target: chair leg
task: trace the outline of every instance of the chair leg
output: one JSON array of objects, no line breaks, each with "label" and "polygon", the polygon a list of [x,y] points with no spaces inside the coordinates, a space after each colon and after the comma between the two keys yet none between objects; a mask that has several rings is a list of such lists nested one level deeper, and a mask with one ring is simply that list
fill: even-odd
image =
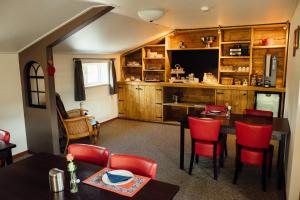
[{"label": "chair leg", "polygon": [[194,161],[195,155],[195,142],[196,141],[192,140],[192,143],[191,147],[192,145],[191,154],[190,164],[189,171],[189,175],[191,175]]},{"label": "chair leg", "polygon": [[228,153],[227,144],[227,134],[224,134],[224,145],[225,157],[228,157]]},{"label": "chair leg", "polygon": [[224,166],[224,148],[222,145],[221,153],[219,157],[219,164],[222,169]]},{"label": "chair leg", "polygon": [[200,156],[196,155],[196,161],[197,165],[199,162],[199,157]]},{"label": "chair leg", "polygon": [[69,139],[67,139],[66,146],[65,147],[64,154],[66,154],[69,143]]},{"label": "chair leg", "polygon": [[266,165],[267,161],[266,163],[267,152],[265,152],[263,153],[263,157],[262,172],[262,178],[261,176],[262,182],[262,189],[265,193],[266,191],[266,175],[267,177],[266,169],[267,169],[266,167],[267,163]]},{"label": "chair leg", "polygon": [[268,169],[268,177],[271,178],[272,172],[272,168],[273,158],[274,146],[271,146],[270,149],[270,157]]},{"label": "chair leg", "polygon": [[217,162],[217,158],[216,154],[217,148],[217,142],[214,143],[213,156],[213,164],[214,178],[216,181],[218,179],[218,175]]},{"label": "chair leg", "polygon": [[233,184],[237,184],[237,181],[241,166],[240,159],[240,148],[237,144],[236,153],[235,168],[235,172],[233,182]]}]

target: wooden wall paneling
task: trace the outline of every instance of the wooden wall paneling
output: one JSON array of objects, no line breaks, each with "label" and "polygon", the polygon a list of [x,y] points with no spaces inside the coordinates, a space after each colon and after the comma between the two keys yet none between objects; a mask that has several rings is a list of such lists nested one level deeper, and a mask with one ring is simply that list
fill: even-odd
[{"label": "wooden wall paneling", "polygon": [[170,42],[169,47],[172,49],[177,49],[180,41],[183,41],[187,49],[188,48],[204,48],[205,46],[205,44],[201,41],[201,37],[204,36],[216,36],[216,41],[210,46],[214,47],[218,47],[219,43],[218,33],[217,29],[213,30],[208,30],[202,29],[204,30],[192,31],[182,31],[184,32],[179,31],[175,31],[174,34],[175,35],[170,35]]},{"label": "wooden wall paneling", "polygon": [[254,46],[258,46],[262,45],[262,40],[266,38],[272,38],[273,40],[273,45],[286,45],[286,30],[282,29],[284,28],[282,27],[286,25],[282,25],[279,27],[268,27],[262,26],[258,28],[254,28],[253,43]]},{"label": "wooden wall paneling", "polygon": [[285,87],[286,83],[286,76],[287,66],[288,50],[289,33],[290,29],[290,25],[288,22],[286,25],[286,36],[285,51],[284,64],[283,79],[283,87]]},{"label": "wooden wall paneling", "polygon": [[220,73],[222,64],[221,59],[221,57],[223,54],[222,44],[223,40],[223,32],[222,30],[218,30],[219,42],[219,55],[218,70],[218,75],[217,80],[218,78],[218,83],[220,83],[221,74]]},{"label": "wooden wall paneling", "polygon": [[221,41],[225,42],[240,41],[250,41],[251,39],[251,28],[235,28],[231,29],[224,29],[223,32],[223,40]]},{"label": "wooden wall paneling", "polygon": [[162,107],[163,101],[163,88],[161,87],[155,87],[155,112],[154,121],[160,121],[160,122],[162,121],[163,111],[163,105]]},{"label": "wooden wall paneling", "polygon": [[248,93],[247,100],[248,98],[247,103],[247,109],[254,109],[255,107],[255,91],[248,91]]}]

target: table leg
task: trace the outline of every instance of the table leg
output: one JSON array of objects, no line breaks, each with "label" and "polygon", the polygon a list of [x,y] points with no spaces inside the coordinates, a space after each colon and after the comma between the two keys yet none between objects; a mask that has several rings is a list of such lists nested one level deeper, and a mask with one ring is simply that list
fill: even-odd
[{"label": "table leg", "polygon": [[183,121],[181,121],[180,130],[180,169],[184,170],[184,147],[185,143],[184,138],[185,125]]},{"label": "table leg", "polygon": [[279,143],[278,156],[278,189],[282,189],[284,178],[284,159],[285,151],[286,141],[286,137],[285,135],[281,135],[281,139]]},{"label": "table leg", "polygon": [[7,165],[14,163],[13,162],[12,152],[10,148],[9,150],[7,150],[6,164]]}]

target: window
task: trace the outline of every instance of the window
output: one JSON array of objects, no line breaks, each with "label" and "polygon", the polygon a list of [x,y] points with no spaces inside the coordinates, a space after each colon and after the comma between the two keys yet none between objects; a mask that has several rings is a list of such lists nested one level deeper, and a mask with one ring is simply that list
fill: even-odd
[{"label": "window", "polygon": [[109,84],[109,62],[107,61],[103,62],[83,62],[82,65],[84,79],[84,83],[85,87],[89,87],[101,85],[105,85]]},{"label": "window", "polygon": [[28,94],[29,104],[31,107],[46,108],[45,86],[43,69],[42,68],[39,64],[33,61],[34,62],[29,62],[27,66],[27,76]]}]

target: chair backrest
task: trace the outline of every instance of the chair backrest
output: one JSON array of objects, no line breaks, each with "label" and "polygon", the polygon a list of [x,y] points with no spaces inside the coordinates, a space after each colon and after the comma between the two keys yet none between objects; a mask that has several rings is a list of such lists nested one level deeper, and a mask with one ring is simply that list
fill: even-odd
[{"label": "chair backrest", "polygon": [[271,111],[258,110],[252,109],[245,109],[244,112],[245,115],[256,116],[269,117],[273,117],[273,112]]},{"label": "chair backrest", "polygon": [[189,117],[188,120],[191,136],[192,138],[196,140],[207,141],[218,141],[219,137],[220,125],[221,127],[221,122],[220,120],[206,119],[201,118]]},{"label": "chair backrest", "polygon": [[56,102],[57,110],[62,118],[64,119],[68,119],[69,117],[63,103],[59,94],[57,92],[56,94]]},{"label": "chair backrest", "polygon": [[4,143],[9,143],[10,141],[10,133],[4,130],[1,130],[0,128],[0,140],[6,142]]},{"label": "chair backrest", "polygon": [[237,144],[251,148],[264,149],[268,149],[269,147],[270,142],[272,134],[272,125],[255,125],[237,121],[235,122],[236,130],[236,138]]},{"label": "chair backrest", "polygon": [[135,174],[145,176],[154,179],[156,176],[157,167],[157,163],[154,161],[150,159],[142,157],[132,155],[118,154],[112,154],[109,161],[109,167],[112,169],[122,169],[130,171]]},{"label": "chair backrest", "polygon": [[205,110],[206,112],[214,110],[225,112],[226,112],[226,106],[224,105],[211,105],[207,104],[205,107]]},{"label": "chair backrest", "polygon": [[105,148],[97,146],[84,144],[70,144],[68,147],[68,153],[71,153],[74,157],[75,161],[76,160],[82,161],[98,165],[104,167],[106,167],[108,162],[109,155],[109,151]]}]

